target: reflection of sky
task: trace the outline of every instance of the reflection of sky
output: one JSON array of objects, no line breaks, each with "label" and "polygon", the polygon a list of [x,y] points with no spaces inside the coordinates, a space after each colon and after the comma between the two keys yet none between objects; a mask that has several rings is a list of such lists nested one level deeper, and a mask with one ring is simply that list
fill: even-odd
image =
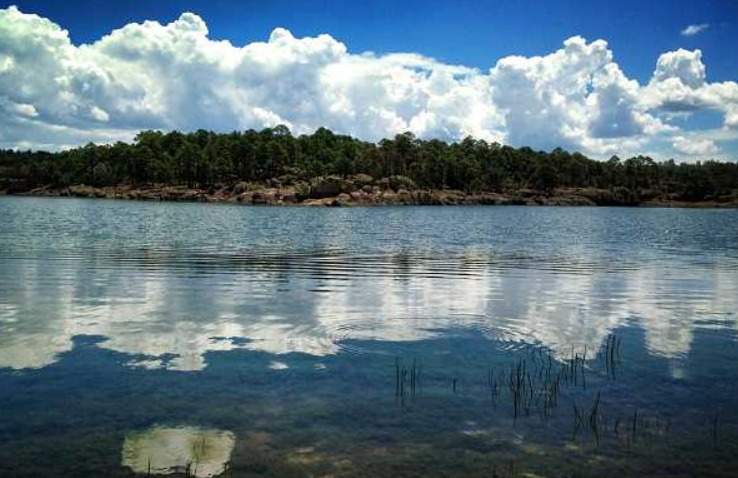
[{"label": "reflection of sky", "polygon": [[154,427],[147,430],[129,434],[124,441],[122,453],[122,465],[130,468],[137,474],[158,474],[185,473],[189,476],[200,477],[211,477],[222,473],[234,447],[235,437],[231,432],[190,427],[169,428],[165,427]]},{"label": "reflection of sky", "polygon": [[101,335],[108,339],[100,346],[133,355],[131,365],[191,370],[205,367],[205,352],[243,347],[275,353],[298,352],[320,355],[339,353],[351,339],[410,341],[442,337],[451,329],[471,328],[491,338],[538,343],[561,351],[573,346],[597,349],[609,332],[627,322],[642,325],[650,353],[675,359],[688,355],[696,326],[737,326],[738,294],[738,216],[732,211],[694,211],[594,208],[371,208],[320,210],[228,207],[194,204],[157,204],[115,201],[0,198],[0,367],[22,368],[46,366],[70,349],[75,335]]},{"label": "reflection of sky", "polygon": [[[631,320],[644,327],[649,352],[670,358],[688,355],[693,329],[701,324],[735,322],[738,303],[738,278],[734,272],[717,267],[672,270],[658,265],[623,271],[583,271],[579,273],[491,267],[479,264],[462,276],[448,271],[438,274],[434,264],[419,259],[398,269],[392,265],[381,274],[340,277],[330,272],[351,268],[351,260],[336,260],[322,270],[300,270],[300,264],[281,264],[278,271],[242,270],[216,274],[194,274],[190,271],[152,270],[91,266],[87,263],[26,259],[5,261],[2,275],[5,286],[0,293],[0,366],[16,368],[39,367],[55,362],[58,354],[70,350],[74,335],[102,335],[109,339],[100,346],[128,354],[149,356],[131,361],[133,365],[155,367],[163,364],[155,358],[169,353],[177,356],[165,365],[182,371],[203,369],[205,352],[243,347],[275,353],[298,352],[321,355],[339,352],[348,339],[407,341],[443,336],[444,330],[469,327],[497,339],[539,343],[554,349],[568,350],[571,345],[597,349],[609,332]],[[235,337],[249,341],[222,340]]]}]

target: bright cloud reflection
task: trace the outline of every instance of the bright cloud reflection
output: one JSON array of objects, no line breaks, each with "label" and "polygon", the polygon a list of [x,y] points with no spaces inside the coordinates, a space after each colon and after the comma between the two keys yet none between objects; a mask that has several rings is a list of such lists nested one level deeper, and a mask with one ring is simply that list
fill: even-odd
[{"label": "bright cloud reflection", "polygon": [[644,328],[648,350],[655,355],[677,359],[689,353],[694,329],[706,323],[735,324],[738,301],[738,278],[732,270],[719,268],[670,269],[658,264],[630,270],[549,271],[527,268],[501,268],[479,263],[473,268],[463,265],[463,258],[446,260],[440,269],[436,262],[418,259],[400,265],[386,264],[349,275],[334,273],[356,267],[356,258],[342,258],[321,269],[305,270],[304,264],[286,263],[268,270],[249,269],[217,274],[193,274],[186,271],[121,269],[92,267],[74,261],[54,268],[39,259],[7,263],[14,268],[2,273],[18,278],[0,292],[0,367],[35,368],[51,364],[72,347],[74,335],[101,335],[108,339],[99,346],[136,356],[127,365],[150,368],[166,367],[178,370],[202,370],[206,365],[205,353],[243,348],[279,354],[295,351],[319,356],[349,351],[347,340],[415,341],[442,336],[445,330],[461,328],[476,331],[492,339],[542,344],[554,350],[568,350],[571,345],[596,350],[613,329],[633,322]]},{"label": "bright cloud reflection", "polygon": [[228,431],[183,427],[170,428],[166,427],[154,427],[147,430],[129,434],[124,441],[122,453],[122,465],[139,474],[161,474],[184,473],[188,476],[199,477],[211,477],[224,472],[235,444],[234,434]]}]

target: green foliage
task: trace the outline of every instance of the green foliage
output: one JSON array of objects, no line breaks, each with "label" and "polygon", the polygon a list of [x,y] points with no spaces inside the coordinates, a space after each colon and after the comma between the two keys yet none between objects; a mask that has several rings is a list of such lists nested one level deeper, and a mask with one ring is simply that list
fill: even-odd
[{"label": "green foliage", "polygon": [[471,138],[451,144],[438,140],[422,140],[407,132],[373,144],[321,128],[311,135],[293,136],[285,126],[258,131],[252,130],[222,134],[201,130],[192,133],[149,131],[139,133],[132,144],[88,145],[58,153],[0,150],[0,190],[21,191],[47,185],[62,187],[74,184],[86,184],[99,187],[126,184],[137,186],[160,184],[205,188],[241,182],[263,183],[278,178],[277,183],[308,182],[311,178],[324,177],[346,178],[353,177],[386,178],[392,188],[453,189],[470,192],[487,191],[500,192],[533,189],[547,196],[560,187],[608,189],[615,203],[633,203],[642,198],[663,195],[690,201],[710,199],[735,194],[738,189],[738,164],[712,161],[678,164],[673,161],[658,163],[648,157],[640,156],[624,160],[614,156],[607,162],[594,161],[578,153],[570,153],[559,148],[548,153],[525,147],[518,149]]}]

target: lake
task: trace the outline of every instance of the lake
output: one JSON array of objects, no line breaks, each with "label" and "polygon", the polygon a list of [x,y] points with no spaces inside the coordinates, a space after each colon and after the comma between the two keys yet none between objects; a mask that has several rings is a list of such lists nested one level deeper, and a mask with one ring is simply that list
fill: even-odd
[{"label": "lake", "polygon": [[363,477],[440,476],[449,477],[584,476],[734,476],[738,458],[738,210],[504,207],[263,208],[205,204],[2,197],[0,201],[0,476],[140,476],[175,473],[185,476]]}]

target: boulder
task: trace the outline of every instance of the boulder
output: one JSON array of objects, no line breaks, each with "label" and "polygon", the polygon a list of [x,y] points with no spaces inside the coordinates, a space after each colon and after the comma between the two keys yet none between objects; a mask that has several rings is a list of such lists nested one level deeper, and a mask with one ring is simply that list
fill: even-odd
[{"label": "boulder", "polygon": [[399,204],[408,205],[417,204],[414,195],[409,191],[402,188],[397,191],[397,201]]},{"label": "boulder", "polygon": [[246,182],[238,182],[233,188],[233,192],[235,195],[239,195],[249,190],[249,184]]},{"label": "boulder", "polygon": [[273,179],[274,184],[280,187],[284,187],[294,185],[298,179],[296,175],[290,174],[285,174]]},{"label": "boulder", "polygon": [[350,193],[357,189],[355,185],[352,181],[333,176],[322,178],[317,178],[312,182],[310,190],[310,198],[318,199],[337,196],[342,193]]},{"label": "boulder", "polygon": [[264,205],[268,204],[268,199],[265,194],[264,194],[260,192],[254,192],[251,197],[251,204],[254,205]]},{"label": "boulder", "polygon": [[432,193],[428,191],[419,191],[415,193],[415,198],[416,204],[423,205],[437,205],[441,204],[440,200]]},{"label": "boulder", "polygon": [[84,185],[74,185],[69,188],[70,195],[76,197],[94,197],[94,188]]},{"label": "boulder", "polygon": [[298,200],[295,194],[291,193],[285,193],[287,194],[283,194],[280,198],[280,201],[284,204],[295,204],[299,201]]},{"label": "boulder", "polygon": [[334,202],[338,202],[340,205],[344,205],[348,204],[352,201],[352,197],[349,194],[345,193],[341,193],[335,198]]},{"label": "boulder", "polygon": [[386,190],[377,197],[381,204],[392,205],[397,205],[397,194],[390,190]]},{"label": "boulder", "polygon": [[302,202],[301,205],[309,207],[328,206],[332,205],[332,200],[330,199],[309,199]]},{"label": "boulder", "polygon": [[418,189],[417,185],[411,178],[404,176],[398,175],[388,177],[390,187],[395,191],[399,191],[403,189],[410,191],[416,190]]},{"label": "boulder", "polygon": [[390,179],[388,178],[382,178],[375,183],[378,188],[383,191],[385,191],[389,189],[391,189],[390,183]]},{"label": "boulder", "polygon": [[356,186],[356,187],[361,188],[366,187],[364,186],[370,185],[374,182],[374,178],[372,176],[365,174],[358,174],[354,176],[353,175],[352,180]]},{"label": "boulder", "polygon": [[386,190],[391,189],[395,191],[403,190],[413,191],[418,189],[417,185],[411,178],[404,176],[400,175],[388,176],[390,177],[382,178],[374,183],[382,190]]}]

